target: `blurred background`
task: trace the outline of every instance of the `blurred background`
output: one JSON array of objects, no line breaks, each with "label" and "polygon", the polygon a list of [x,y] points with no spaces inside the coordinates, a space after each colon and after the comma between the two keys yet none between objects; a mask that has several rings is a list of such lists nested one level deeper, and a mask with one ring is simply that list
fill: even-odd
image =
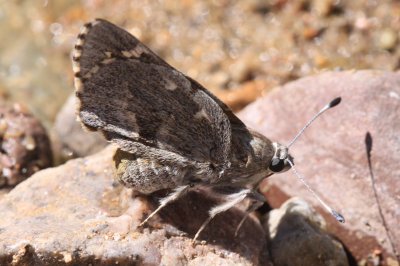
[{"label": "blurred background", "polygon": [[[400,67],[400,1],[353,0],[250,0],[246,1],[212,0],[203,1],[195,0],[170,1],[120,0],[111,1],[91,0],[37,0],[33,1],[9,0],[0,0],[0,118],[0,187],[7,185],[8,189],[0,189],[0,197],[8,192],[12,187],[38,170],[59,164],[68,159],[87,155],[103,148],[106,143],[101,135],[84,135],[76,119],[73,97],[67,102],[68,97],[74,93],[71,53],[81,25],[96,18],[104,18],[129,31],[174,67],[198,81],[237,111],[272,89],[293,80],[327,71],[370,69],[397,71]],[[383,253],[380,248],[371,250],[377,240],[386,239],[381,230],[374,231],[376,239],[369,236],[361,239],[356,229],[364,230],[369,225],[360,220],[357,228],[349,226],[351,234],[339,235],[345,243],[358,243],[349,247],[357,259],[371,255],[378,263],[357,265],[378,265]],[[381,131],[391,137],[398,135],[394,128]],[[369,190],[365,193],[352,193],[368,200]],[[279,106],[279,110],[294,110],[294,106]],[[47,132],[55,133],[54,142],[48,139]],[[382,165],[386,168],[388,162],[379,154],[378,158],[383,161]],[[1,107],[4,103],[14,105],[10,110]],[[368,206],[369,215],[374,212],[365,201],[360,206]],[[397,210],[387,203],[389,214]],[[24,108],[33,113],[32,117],[25,112]],[[392,219],[390,224],[396,224],[394,213]],[[39,118],[45,129],[33,117]],[[389,181],[381,187],[391,187]],[[360,186],[356,177],[352,182]],[[397,158],[389,153],[393,162]]]},{"label": "blurred background", "polygon": [[86,0],[50,1],[46,0],[28,1],[17,1],[0,0],[0,91],[3,98],[26,105],[49,129],[62,105],[73,90],[73,74],[71,64],[71,51],[80,27],[84,23],[98,17],[107,19],[131,32],[168,62],[179,70],[197,80],[237,110],[272,88],[292,80],[326,70],[345,69],[372,69],[397,70],[400,66],[400,49],[398,45],[400,28],[400,2],[365,0],[351,1],[329,0],[306,0],[292,1],[278,0],[264,1],[260,0],[242,1],[217,0],[203,1],[188,0],[178,1],[112,1]]}]

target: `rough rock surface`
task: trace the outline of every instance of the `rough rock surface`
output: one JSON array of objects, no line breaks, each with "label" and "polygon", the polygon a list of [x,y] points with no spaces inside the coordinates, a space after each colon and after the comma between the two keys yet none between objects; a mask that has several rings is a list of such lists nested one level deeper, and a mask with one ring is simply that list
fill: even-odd
[{"label": "rough rock surface", "polygon": [[24,180],[41,169],[52,166],[52,152],[49,139],[46,131],[42,124],[20,104],[15,104],[11,107],[2,103],[0,107],[0,187],[6,186],[11,187]]},{"label": "rough rock surface", "polygon": [[75,95],[71,95],[57,115],[53,130],[53,136],[55,151],[58,160],[63,161],[68,159],[90,155],[103,149],[108,143],[100,133],[96,132],[88,132],[82,129],[80,122],[77,119],[75,102],[76,98]]},{"label": "rough rock surface", "polygon": [[312,208],[304,200],[297,198],[292,198],[284,203],[279,209],[275,209],[267,214],[263,223],[265,229],[269,237],[269,248],[272,260],[275,266],[286,265],[296,266],[299,265],[327,265],[344,266],[349,265],[346,253],[341,243],[334,239],[325,232],[326,226],[325,220]]},{"label": "rough rock surface", "polygon": [[159,217],[155,217],[143,228],[137,228],[139,224],[150,210],[151,202],[146,201],[144,197],[133,197],[131,190],[123,188],[113,180],[113,160],[114,148],[110,147],[90,157],[72,160],[61,166],[41,171],[16,187],[0,201],[0,265],[75,265],[79,264],[104,265],[118,264],[123,265],[188,265],[269,265],[266,244],[265,232],[258,221],[249,218],[241,229],[238,237],[234,238],[234,232],[244,212],[235,209],[216,217],[201,235],[201,239],[207,240],[208,244],[192,244],[192,237],[206,217],[208,208],[216,201],[195,191],[165,208]]},{"label": "rough rock surface", "polygon": [[[292,196],[299,196],[310,202],[323,213],[327,220],[329,230],[339,237],[358,261],[366,259],[377,250],[382,252],[384,264],[395,260],[391,241],[395,249],[400,250],[400,229],[399,225],[400,209],[400,168],[398,167],[400,159],[400,73],[377,71],[347,71],[345,72],[327,72],[316,76],[308,77],[292,82],[260,99],[241,112],[240,116],[246,124],[273,140],[283,144],[288,143],[305,123],[323,106],[337,96],[342,96],[342,103],[317,120],[294,145],[290,152],[295,159],[297,169],[324,200],[346,217],[346,224],[340,224],[324,211],[319,203],[297,178],[289,171],[283,174],[270,177],[263,188],[272,206],[277,207],[288,198]],[[371,134],[373,143],[372,147],[371,162],[377,196],[375,197],[369,169],[365,142],[367,131]],[[384,227],[378,207],[378,200],[389,231],[389,237]]]}]

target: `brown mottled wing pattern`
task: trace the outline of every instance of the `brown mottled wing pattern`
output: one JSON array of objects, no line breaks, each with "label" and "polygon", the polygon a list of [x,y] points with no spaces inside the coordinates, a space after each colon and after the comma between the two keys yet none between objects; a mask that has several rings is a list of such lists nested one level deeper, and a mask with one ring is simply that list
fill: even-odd
[{"label": "brown mottled wing pattern", "polygon": [[83,27],[74,50],[73,58],[76,93],[80,101],[80,105],[78,111],[81,122],[89,129],[102,131],[107,139],[118,143],[122,140],[141,143],[148,146],[173,152],[199,162],[208,162],[222,166],[228,163],[231,150],[232,126],[247,131],[241,121],[221,102],[199,84],[173,68],[151,51],[133,36],[124,30],[104,20],[98,20],[87,24]]}]

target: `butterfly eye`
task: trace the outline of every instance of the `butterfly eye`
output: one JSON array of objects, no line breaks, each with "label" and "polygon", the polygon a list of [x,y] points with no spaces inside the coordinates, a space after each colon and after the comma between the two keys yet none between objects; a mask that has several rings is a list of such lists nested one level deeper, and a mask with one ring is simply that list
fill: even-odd
[{"label": "butterfly eye", "polygon": [[269,167],[269,169],[273,172],[277,173],[282,171],[285,167],[285,161],[282,159],[277,158],[273,158]]}]

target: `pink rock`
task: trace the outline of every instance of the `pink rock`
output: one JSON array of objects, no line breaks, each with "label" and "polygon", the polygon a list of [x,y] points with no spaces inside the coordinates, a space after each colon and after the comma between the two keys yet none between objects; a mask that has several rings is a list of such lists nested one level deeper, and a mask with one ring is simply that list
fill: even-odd
[{"label": "pink rock", "polygon": [[143,228],[138,226],[150,211],[150,197],[133,196],[132,191],[124,188],[114,180],[114,148],[109,148],[90,157],[72,160],[58,167],[40,171],[14,189],[0,200],[0,265],[40,265],[115,265],[269,265],[265,233],[259,222],[254,219],[248,219],[241,229],[238,237],[234,237],[235,228],[245,213],[234,208],[214,219],[199,238],[207,240],[207,244],[192,244],[192,237],[207,216],[207,212],[211,206],[216,203],[212,198],[195,191],[164,208],[158,217],[153,217]]},{"label": "pink rock", "polygon": [[[346,224],[340,224],[329,215],[299,180],[289,171],[283,174],[270,177],[262,188],[272,206],[277,207],[289,197],[299,196],[310,202],[323,213],[328,222],[328,228],[341,239],[357,260],[365,259],[378,250],[383,252],[383,258],[387,263],[395,258],[393,249],[400,250],[400,166],[400,74],[380,71],[348,71],[344,72],[329,72],[295,81],[271,92],[242,111],[240,116],[248,126],[264,134],[272,140],[287,144],[316,112],[335,97],[342,96],[342,103],[319,118],[291,148],[290,153],[294,157],[297,169],[322,198],[346,217]],[[371,134],[373,142],[371,160],[377,194],[381,208],[389,230],[389,238],[384,226],[372,185],[367,157],[365,140],[367,132]]]}]

